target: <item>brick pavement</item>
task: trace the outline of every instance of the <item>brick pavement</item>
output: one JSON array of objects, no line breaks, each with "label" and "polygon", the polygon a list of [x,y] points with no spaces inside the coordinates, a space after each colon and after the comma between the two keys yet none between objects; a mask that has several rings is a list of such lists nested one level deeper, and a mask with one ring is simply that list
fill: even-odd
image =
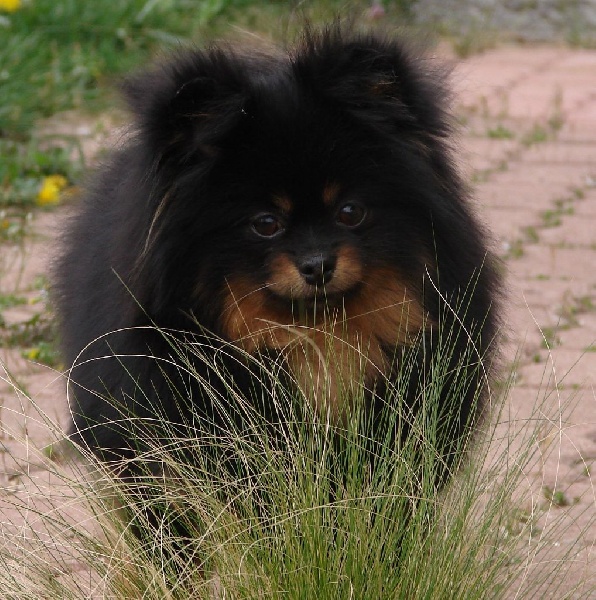
[{"label": "brick pavement", "polygon": [[[456,63],[452,79],[456,88],[456,110],[464,126],[460,141],[463,173],[470,179],[478,210],[494,233],[497,252],[504,257],[508,286],[505,362],[515,370],[515,385],[507,399],[505,414],[516,420],[511,427],[523,426],[541,402],[541,411],[553,419],[552,426],[542,429],[540,448],[548,446],[551,454],[527,472],[528,487],[534,491],[533,506],[540,514],[541,531],[547,536],[555,512],[567,525],[548,542],[546,555],[532,556],[532,541],[528,545],[528,574],[530,578],[550,560],[571,555],[573,559],[563,585],[572,598],[587,598],[582,582],[594,577],[595,503],[592,479],[586,475],[596,454],[596,52],[552,47],[501,47]],[[51,371],[24,363],[16,352],[3,351],[1,357],[52,418],[64,422],[65,414],[56,398],[62,396],[62,384]],[[33,294],[27,290],[34,276],[46,270],[47,245],[55,218],[45,213],[38,222],[38,234],[31,243],[23,264],[14,259],[11,285],[19,278],[18,293]],[[0,397],[3,403],[2,426],[15,432],[27,430],[33,445],[42,446],[52,439],[47,429],[24,421],[19,399],[0,379]],[[24,457],[28,451],[11,438],[5,438],[3,478],[14,476],[15,466],[9,457]],[[545,512],[543,485],[561,490],[572,505]],[[564,597],[561,590],[554,596],[544,589],[544,597]],[[559,414],[559,405],[569,405]],[[6,279],[0,289],[6,292]]]},{"label": "brick pavement", "polygon": [[[587,475],[596,460],[596,52],[561,48],[502,47],[457,63],[453,76],[457,91],[457,111],[465,125],[462,140],[465,173],[473,182],[473,192],[483,217],[495,235],[497,251],[505,258],[508,286],[505,363],[514,371],[514,388],[508,396],[504,417],[518,420],[513,429],[538,412],[550,418],[552,423],[539,431],[546,456],[526,471],[528,486],[535,493],[523,510],[534,511],[547,545],[540,555],[533,556],[533,542],[529,540],[527,573],[530,578],[564,556],[572,557],[561,588],[554,592],[547,587],[541,592],[547,597],[593,598],[587,587],[595,585],[596,500],[592,478]],[[569,506],[549,509],[544,487],[561,491]]]}]

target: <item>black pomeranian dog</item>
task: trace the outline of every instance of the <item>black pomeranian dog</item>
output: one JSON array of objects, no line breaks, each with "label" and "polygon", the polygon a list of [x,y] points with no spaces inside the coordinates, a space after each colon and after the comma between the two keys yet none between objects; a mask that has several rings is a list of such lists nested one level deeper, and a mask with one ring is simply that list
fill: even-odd
[{"label": "black pomeranian dog", "polygon": [[[388,36],[350,32],[335,25],[319,31],[308,30],[299,44],[288,52],[245,51],[224,44],[185,52],[125,82],[124,91],[135,119],[131,133],[91,183],[65,233],[65,248],[55,267],[54,290],[64,356],[71,369],[69,385],[73,438],[107,462],[119,462],[139,455],[142,437],[165,443],[203,418],[215,436],[224,436],[231,422],[241,428],[245,401],[269,423],[283,426],[284,415],[271,399],[270,384],[251,358],[261,356],[283,366],[288,386],[295,386],[320,417],[340,424],[350,409],[350,395],[359,385],[372,416],[382,409],[406,351],[416,362],[399,402],[411,412],[430,410],[424,396],[437,361],[446,363],[436,402],[441,426],[436,448],[449,468],[454,445],[482,410],[495,357],[499,276],[487,247],[487,236],[473,214],[450,154],[445,78],[403,43]],[[120,474],[135,477],[133,460]],[[458,389],[456,410],[447,397]],[[401,423],[399,436],[407,435],[407,425]]]}]

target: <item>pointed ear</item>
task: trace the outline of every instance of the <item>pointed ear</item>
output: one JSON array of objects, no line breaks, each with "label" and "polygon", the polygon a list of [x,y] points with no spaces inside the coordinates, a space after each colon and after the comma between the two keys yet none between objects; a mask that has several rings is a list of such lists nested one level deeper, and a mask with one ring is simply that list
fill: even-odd
[{"label": "pointed ear", "polygon": [[393,38],[364,34],[345,33],[340,26],[336,24],[320,32],[307,31],[304,41],[293,57],[293,63],[296,74],[320,93],[356,113],[363,115],[374,121],[399,123],[402,128],[442,137],[447,133],[445,114],[443,107],[447,94],[445,74],[429,68],[421,52],[415,52],[411,44]]},{"label": "pointed ear", "polygon": [[151,70],[129,78],[122,87],[129,105],[136,117],[139,130],[150,145],[150,150],[161,162],[175,161],[179,164],[202,157],[214,157],[218,151],[218,146],[241,121],[245,114],[243,110],[248,94],[242,80],[241,68],[234,54],[215,49],[210,51],[194,51],[177,57]]}]

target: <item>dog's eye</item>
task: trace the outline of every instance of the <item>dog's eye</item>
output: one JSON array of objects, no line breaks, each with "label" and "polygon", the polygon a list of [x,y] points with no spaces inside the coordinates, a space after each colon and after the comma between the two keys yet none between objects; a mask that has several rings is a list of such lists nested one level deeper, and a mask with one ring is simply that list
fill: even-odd
[{"label": "dog's eye", "polygon": [[283,232],[284,228],[280,220],[274,214],[265,213],[257,216],[252,220],[251,225],[254,232],[261,237],[272,238]]},{"label": "dog's eye", "polygon": [[366,215],[364,207],[359,204],[350,202],[345,204],[340,207],[337,213],[336,219],[338,223],[347,227],[352,228],[356,227],[362,223]]}]

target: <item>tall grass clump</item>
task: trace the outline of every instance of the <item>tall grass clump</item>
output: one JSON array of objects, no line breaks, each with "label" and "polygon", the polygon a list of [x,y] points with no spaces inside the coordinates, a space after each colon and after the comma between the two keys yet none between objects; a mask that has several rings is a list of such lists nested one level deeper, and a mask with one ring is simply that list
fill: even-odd
[{"label": "tall grass clump", "polygon": [[[221,364],[198,343],[173,341],[173,355],[186,373],[197,378],[196,360],[206,360],[226,384],[225,393],[208,381],[202,382],[214,403],[228,407],[233,403],[243,415],[223,431],[199,413],[184,424],[159,424],[167,434],[139,439],[139,455],[109,469],[86,456],[91,467],[83,474],[65,461],[49,465],[49,476],[61,484],[49,493],[31,477],[22,494],[2,494],[5,515],[21,514],[24,525],[4,528],[0,562],[0,587],[9,598],[235,598],[341,599],[346,598],[530,598],[542,586],[559,589],[572,555],[541,564],[552,540],[539,534],[539,521],[545,514],[530,497],[530,514],[522,520],[518,515],[532,489],[526,482],[527,474],[544,458],[539,433],[546,407],[538,400],[533,414],[524,428],[510,427],[501,411],[493,410],[482,433],[470,424],[464,436],[449,447],[457,456],[448,462],[455,478],[444,489],[437,489],[445,470],[443,411],[436,408],[450,360],[449,351],[438,352],[429,380],[423,382],[422,409],[414,414],[399,402],[417,364],[413,351],[404,355],[399,372],[389,389],[380,423],[371,423],[363,385],[350,390],[349,408],[334,420],[325,406],[312,406],[307,390],[297,391],[283,365],[268,357],[239,356],[269,382],[262,402],[275,402],[281,417],[277,423],[264,422],[254,401],[239,396]],[[454,385],[450,410],[456,410],[462,390]],[[133,430],[141,431],[122,407],[118,408]],[[113,470],[135,474],[124,480],[114,478]],[[499,392],[492,391],[492,404],[500,404]],[[86,517],[73,518],[71,506]]]}]

